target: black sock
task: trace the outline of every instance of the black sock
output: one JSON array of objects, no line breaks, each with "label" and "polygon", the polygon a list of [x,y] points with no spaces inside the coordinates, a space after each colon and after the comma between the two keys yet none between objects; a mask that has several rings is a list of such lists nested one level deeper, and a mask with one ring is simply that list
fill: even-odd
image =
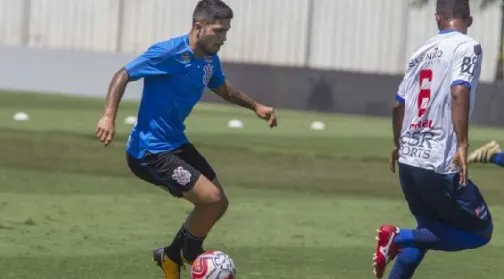
[{"label": "black sock", "polygon": [[165,252],[170,258],[174,259],[178,259],[180,256],[180,252],[184,246],[187,233],[188,233],[185,222],[179,230],[175,236],[172,242],[169,246],[165,247]]},{"label": "black sock", "polygon": [[185,244],[183,248],[183,253],[184,257],[186,260],[191,262],[195,260],[198,256],[204,252],[204,250],[202,246],[204,241],[205,237],[197,237],[192,234],[186,229],[186,233]]}]

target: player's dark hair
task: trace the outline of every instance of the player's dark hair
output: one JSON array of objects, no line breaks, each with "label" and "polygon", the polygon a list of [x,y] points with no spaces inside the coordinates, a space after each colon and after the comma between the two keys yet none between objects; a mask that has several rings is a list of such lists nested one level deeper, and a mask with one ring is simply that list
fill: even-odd
[{"label": "player's dark hair", "polygon": [[445,19],[466,19],[470,17],[470,7],[469,0],[437,0],[436,13]]},{"label": "player's dark hair", "polygon": [[202,22],[213,22],[217,20],[229,19],[233,19],[233,12],[231,8],[227,4],[220,0],[200,0],[196,6],[193,13],[193,23],[197,21]]}]

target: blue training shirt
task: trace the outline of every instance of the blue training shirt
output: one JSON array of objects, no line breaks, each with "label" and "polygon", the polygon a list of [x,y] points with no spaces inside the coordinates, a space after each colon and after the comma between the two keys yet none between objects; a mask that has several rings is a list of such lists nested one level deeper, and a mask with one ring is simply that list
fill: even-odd
[{"label": "blue training shirt", "polygon": [[133,127],[127,143],[126,150],[130,155],[136,158],[142,158],[146,151],[154,154],[175,149],[188,142],[186,135],[184,122],[192,110],[194,106],[200,99],[206,87],[213,89],[223,85],[225,80],[218,55],[196,58],[189,44],[189,35],[185,34],[153,45],[144,53],[126,65],[125,69],[128,74],[130,82],[143,78],[144,84],[142,96],[138,113],[137,122]]}]

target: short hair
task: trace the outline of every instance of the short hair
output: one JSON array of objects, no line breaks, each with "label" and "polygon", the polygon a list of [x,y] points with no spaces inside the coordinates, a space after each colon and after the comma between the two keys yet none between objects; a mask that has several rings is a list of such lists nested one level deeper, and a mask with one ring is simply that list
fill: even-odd
[{"label": "short hair", "polygon": [[227,4],[220,0],[200,0],[197,4],[194,10],[193,15],[193,23],[197,21],[202,22],[213,22],[217,20],[229,19],[233,19],[233,12],[231,8]]},{"label": "short hair", "polygon": [[470,17],[470,7],[469,0],[437,0],[436,13],[446,19],[466,19]]}]

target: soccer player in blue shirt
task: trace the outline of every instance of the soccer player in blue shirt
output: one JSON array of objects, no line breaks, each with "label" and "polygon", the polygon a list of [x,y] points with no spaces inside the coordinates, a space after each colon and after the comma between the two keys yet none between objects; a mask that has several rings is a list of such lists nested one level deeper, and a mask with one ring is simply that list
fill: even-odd
[{"label": "soccer player in blue shirt", "polygon": [[104,114],[97,124],[97,137],[106,145],[111,143],[115,131],[114,124],[119,104],[128,82],[144,79],[144,86],[136,125],[132,129],[126,146],[128,167],[138,177],[169,192],[175,197],[186,199],[194,205],[194,209],[189,215],[170,245],[156,249],[153,256],[155,261],[162,269],[166,279],[180,279],[180,266],[186,263],[191,264],[203,251],[203,242],[213,226],[224,214],[228,206],[228,200],[217,179],[215,172],[206,160],[190,142],[184,132],[184,121],[201,97],[206,86],[223,99],[251,110],[260,118],[266,120],[270,128],[277,126],[277,119],[273,108],[259,103],[235,89],[222,73],[218,52],[225,41],[233,15],[232,9],[221,0],[200,0],[193,11],[193,22],[191,31],[187,34],[154,44],[144,53],[129,63],[115,74],[110,84],[105,106]]}]

